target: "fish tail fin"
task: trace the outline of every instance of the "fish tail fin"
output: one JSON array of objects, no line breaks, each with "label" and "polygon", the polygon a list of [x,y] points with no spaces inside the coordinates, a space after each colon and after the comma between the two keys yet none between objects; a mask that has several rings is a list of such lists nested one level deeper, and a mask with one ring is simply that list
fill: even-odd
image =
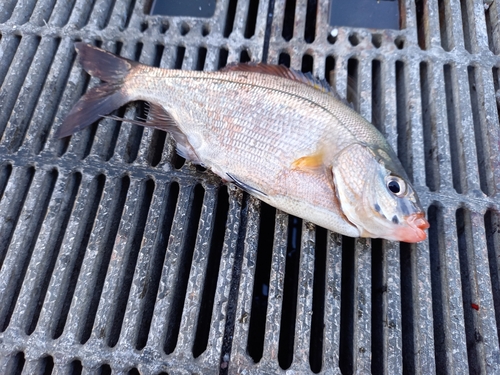
[{"label": "fish tail fin", "polygon": [[123,87],[128,75],[140,64],[136,62],[123,58],[117,56],[93,46],[78,41],[75,45],[79,58],[79,61],[82,66],[89,74],[102,80],[103,83],[87,91],[79,100],[72,109],[62,124],[53,135],[57,138],[63,138],[81,130],[95,122],[111,112],[126,104],[130,99],[126,91]]}]

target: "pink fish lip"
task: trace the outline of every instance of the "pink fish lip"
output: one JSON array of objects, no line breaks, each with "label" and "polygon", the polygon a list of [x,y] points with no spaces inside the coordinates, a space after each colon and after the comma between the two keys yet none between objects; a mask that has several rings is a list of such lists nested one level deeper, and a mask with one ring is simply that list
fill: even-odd
[{"label": "pink fish lip", "polygon": [[419,212],[410,215],[405,218],[406,225],[402,226],[395,230],[395,234],[399,241],[410,243],[414,243],[422,241],[426,239],[427,235],[425,229],[429,228],[429,222],[425,219],[425,215],[423,212]]}]

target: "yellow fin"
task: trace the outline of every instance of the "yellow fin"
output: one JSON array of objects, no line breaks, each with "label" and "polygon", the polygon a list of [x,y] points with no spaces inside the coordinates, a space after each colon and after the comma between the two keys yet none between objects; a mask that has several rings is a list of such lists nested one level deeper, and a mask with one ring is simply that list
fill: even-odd
[{"label": "yellow fin", "polygon": [[317,153],[312,155],[302,157],[294,161],[291,165],[291,169],[310,170],[316,170],[324,166],[324,153],[321,151]]}]

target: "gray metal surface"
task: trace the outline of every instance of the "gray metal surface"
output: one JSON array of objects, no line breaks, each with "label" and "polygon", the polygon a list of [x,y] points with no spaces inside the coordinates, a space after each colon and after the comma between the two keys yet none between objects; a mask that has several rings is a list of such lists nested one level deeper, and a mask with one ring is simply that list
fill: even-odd
[{"label": "gray metal surface", "polygon": [[[11,374],[140,374],[270,374],[274,373],[375,374],[500,374],[500,283],[499,276],[500,236],[500,27],[500,4],[496,1],[401,1],[402,30],[372,30],[328,25],[328,1],[220,0],[212,18],[146,16],[147,0],[4,0],[0,9],[0,302],[0,373]],[[176,157],[171,139],[160,132],[106,119],[69,139],[57,140],[51,137],[81,93],[95,84],[75,62],[74,40],[83,40],[148,64],[172,68],[213,70],[232,62],[251,59],[285,64],[323,77],[354,102],[355,108],[387,135],[414,182],[430,219],[429,240],[416,245],[346,238],[277,211],[238,190],[224,188],[217,177]],[[123,115],[132,118],[141,112],[141,106],[128,106]],[[348,75],[352,78],[355,93],[347,90]]]}]

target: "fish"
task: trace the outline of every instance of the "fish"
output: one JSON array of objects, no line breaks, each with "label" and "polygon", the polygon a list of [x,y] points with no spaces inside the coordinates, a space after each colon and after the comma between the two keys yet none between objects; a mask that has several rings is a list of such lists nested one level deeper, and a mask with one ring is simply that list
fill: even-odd
[{"label": "fish", "polygon": [[225,183],[231,183],[272,206],[337,233],[351,237],[377,238],[412,243],[426,240],[429,224],[416,192],[395,152],[381,133],[370,123],[350,107],[327,82],[280,65],[253,63],[231,64],[219,71],[190,71],[152,67],[124,58],[83,42],[76,42],[75,46],[79,62],[85,71],[101,80],[100,84],[90,89],[78,100],[54,135],[58,138],[67,137],[94,123],[130,102],[143,101],[150,103],[146,121],[121,119],[128,122],[169,132],[175,141],[177,153],[190,162],[204,166],[222,178]]}]

